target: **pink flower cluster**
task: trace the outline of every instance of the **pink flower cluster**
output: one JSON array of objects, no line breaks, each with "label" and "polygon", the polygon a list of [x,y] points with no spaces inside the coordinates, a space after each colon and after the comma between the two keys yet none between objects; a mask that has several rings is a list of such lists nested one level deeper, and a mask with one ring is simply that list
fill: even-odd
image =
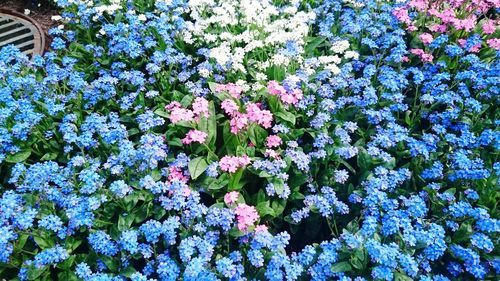
[{"label": "pink flower cluster", "polygon": [[231,192],[226,193],[224,197],[224,202],[228,205],[232,205],[236,203],[238,199],[239,195],[239,193],[235,191],[231,191]]},{"label": "pink flower cluster", "polygon": [[203,143],[206,139],[208,135],[205,132],[197,130],[190,130],[182,140],[182,143],[185,144],[190,144],[193,142]]},{"label": "pink flower cluster", "polygon": [[235,98],[240,98],[241,93],[243,92],[243,88],[233,83],[230,83],[226,84],[219,84],[217,85],[215,90],[217,93],[225,91],[228,91],[231,96]]},{"label": "pink flower cluster", "polygon": [[295,104],[303,98],[303,95],[302,90],[298,89],[294,89],[292,92],[288,91],[276,81],[273,80],[268,82],[267,88],[270,94],[278,96],[283,103],[287,105],[294,104]]},{"label": "pink flower cluster", "polygon": [[[413,22],[409,16],[408,9],[412,8],[433,18],[437,22],[428,28],[434,32],[446,32],[449,27],[468,32],[472,31],[477,26],[478,20],[478,14],[484,13],[493,8],[500,8],[500,1],[496,0],[448,0],[428,1],[430,0],[411,0],[406,7],[397,8],[393,13],[400,21],[408,25],[408,30],[413,31],[417,29]],[[488,20],[483,25],[483,29],[486,34],[492,34],[495,29],[494,21]]]},{"label": "pink flower cluster", "polygon": [[235,210],[235,212],[237,216],[238,229],[241,231],[245,231],[256,222],[259,218],[259,216],[255,207],[244,204],[238,204],[238,205]]},{"label": "pink flower cluster", "polygon": [[266,138],[266,146],[269,148],[275,147],[279,147],[282,143],[282,141],[280,137],[276,135],[271,135]]},{"label": "pink flower cluster", "polygon": [[245,104],[246,113],[239,112],[239,107],[232,99],[227,99],[222,102],[221,107],[231,118],[230,123],[232,133],[235,134],[247,128],[251,121],[260,125],[265,128],[270,128],[272,125],[273,117],[272,113],[268,110],[262,110],[259,104],[249,102]]},{"label": "pink flower cluster", "polygon": [[251,161],[249,157],[245,155],[240,157],[236,156],[225,156],[220,159],[219,164],[221,170],[227,172],[232,173],[236,172],[239,168],[242,168],[248,165]]},{"label": "pink flower cluster", "polygon": [[411,53],[419,57],[420,57],[421,61],[424,62],[432,62],[433,59],[433,55],[431,54],[425,53],[425,51],[421,49],[410,49],[410,53]]},{"label": "pink flower cluster", "polygon": [[190,179],[189,178],[188,176],[184,174],[183,170],[181,168],[170,166],[172,167],[169,167],[168,181],[171,182],[178,181],[182,182],[186,182]]},{"label": "pink flower cluster", "polygon": [[173,124],[177,123],[181,121],[187,121],[189,122],[194,120],[197,121],[202,117],[209,117],[210,113],[208,108],[209,104],[205,98],[201,97],[197,97],[194,101],[192,105],[192,110],[187,109],[182,107],[182,106],[179,102],[175,101],[172,102],[165,107],[166,111],[170,113],[169,119]]}]

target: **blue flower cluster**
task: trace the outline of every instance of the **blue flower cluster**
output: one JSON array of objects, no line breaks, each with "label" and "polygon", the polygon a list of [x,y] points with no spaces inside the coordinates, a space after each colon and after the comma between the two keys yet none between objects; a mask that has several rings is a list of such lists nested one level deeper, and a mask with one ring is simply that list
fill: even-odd
[{"label": "blue flower cluster", "polygon": [[[7,279],[32,280],[315,280],[431,280],[496,280],[500,274],[500,214],[497,207],[500,196],[500,51],[487,44],[500,37],[498,26],[491,34],[449,30],[423,45],[412,29],[422,28],[418,12],[402,13],[409,7],[427,5],[429,1],[326,0],[322,1],[186,1],[99,0],[87,1],[55,0],[66,27],[51,29],[51,52],[31,58],[10,45],[0,49],[0,274]],[[500,6],[476,16],[498,23]],[[273,125],[264,127],[252,116],[268,112]],[[430,61],[420,60],[414,49],[422,47],[433,56]],[[234,171],[223,167],[225,156],[238,162]],[[418,26],[405,27],[401,19],[406,17]],[[268,89],[275,82],[280,95]],[[230,91],[220,91],[220,86],[230,86]]]}]

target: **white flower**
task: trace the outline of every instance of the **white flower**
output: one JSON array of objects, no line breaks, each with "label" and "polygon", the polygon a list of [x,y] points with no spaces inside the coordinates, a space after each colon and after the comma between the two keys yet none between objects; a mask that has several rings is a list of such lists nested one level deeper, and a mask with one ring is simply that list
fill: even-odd
[{"label": "white flower", "polygon": [[25,15],[28,15],[32,12],[28,9],[25,9],[24,12]]},{"label": "white flower", "polygon": [[356,59],[356,61],[359,57],[359,53],[355,51],[349,51],[345,52],[345,55],[344,55],[346,59]]}]

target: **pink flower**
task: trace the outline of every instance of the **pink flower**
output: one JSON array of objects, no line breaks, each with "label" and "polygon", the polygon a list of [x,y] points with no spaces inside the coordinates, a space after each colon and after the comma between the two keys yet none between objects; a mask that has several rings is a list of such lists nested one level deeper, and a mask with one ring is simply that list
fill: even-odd
[{"label": "pink flower", "polygon": [[173,181],[177,181],[186,182],[188,181],[188,177],[185,175],[184,174],[181,168],[171,166],[169,169],[168,181],[172,182]]},{"label": "pink flower", "polygon": [[257,104],[253,103],[247,103],[246,106],[247,116],[249,121],[257,123],[265,128],[270,128],[272,124],[271,125],[273,117],[271,112],[267,110],[261,110]]},{"label": "pink flower", "polygon": [[239,194],[238,192],[234,191],[233,191],[225,194],[224,198],[224,202],[229,205],[235,204],[234,203],[238,200]]},{"label": "pink flower", "polygon": [[420,56],[424,54],[425,53],[424,50],[420,49],[410,49],[410,53],[414,54],[415,55]]},{"label": "pink flower", "polygon": [[274,150],[270,149],[266,149],[265,154],[263,154],[267,157],[269,157],[275,159],[280,159],[280,154]]},{"label": "pink flower", "polygon": [[468,51],[474,53],[478,53],[481,47],[481,43],[479,43],[471,47]]},{"label": "pink flower", "polygon": [[491,20],[487,20],[482,26],[483,32],[486,34],[491,34],[495,32],[496,27],[494,23],[495,22]]},{"label": "pink flower", "polygon": [[273,80],[274,81],[269,81],[267,87],[268,90],[271,95],[278,95],[278,96],[282,94],[286,93],[286,91],[284,87],[280,85],[279,84],[278,82]]},{"label": "pink flower", "polygon": [[487,40],[487,42],[488,46],[494,49],[499,50],[500,50],[500,39],[498,38],[495,38]]},{"label": "pink flower", "polygon": [[401,59],[402,62],[409,62],[409,58],[407,56],[403,56]]},{"label": "pink flower", "polygon": [[260,224],[262,225],[257,225],[255,228],[255,232],[266,232],[268,231],[268,227],[266,225]]},{"label": "pink flower", "polygon": [[424,11],[427,8],[428,2],[424,0],[412,0],[407,4],[411,7],[413,7],[420,11]]},{"label": "pink flower", "polygon": [[271,135],[266,138],[266,146],[270,148],[275,147],[279,147],[282,143],[282,141],[280,137],[276,135]]},{"label": "pink flower", "polygon": [[239,168],[242,168],[248,165],[251,161],[249,157],[245,155],[240,157],[234,156],[225,156],[219,161],[219,165],[221,170],[227,172],[232,173],[236,172]]},{"label": "pink flower", "polygon": [[179,102],[175,101],[172,101],[172,102],[165,106],[165,110],[170,111],[175,108],[181,108],[182,106]]},{"label": "pink flower", "polygon": [[215,91],[217,92],[228,91],[230,95],[234,97],[235,98],[239,98],[241,93],[243,92],[243,88],[233,83],[230,83],[226,84],[218,84],[216,87]]},{"label": "pink flower", "polygon": [[424,53],[421,57],[422,62],[432,62],[433,60],[433,55]]},{"label": "pink flower", "polygon": [[239,98],[241,93],[243,92],[243,88],[235,84],[231,83],[230,82],[227,86],[227,89],[231,96],[233,96],[235,98]]},{"label": "pink flower", "polygon": [[231,116],[235,115],[239,110],[239,106],[232,100],[230,99],[226,99],[221,103],[221,107],[225,112],[227,114]]},{"label": "pink flower", "polygon": [[194,101],[192,105],[193,109],[193,113],[195,114],[197,119],[204,116],[205,117],[209,117],[209,111],[208,107],[209,103],[208,102],[205,98],[201,97],[197,97]]},{"label": "pink flower", "polygon": [[433,40],[433,36],[431,34],[427,33],[421,33],[423,34],[419,35],[420,40],[422,41],[424,45],[426,45],[430,44]]},{"label": "pink flower", "polygon": [[230,128],[231,133],[236,134],[241,131],[245,129],[248,125],[249,121],[247,116],[248,115],[239,113],[230,120],[230,124],[231,130]]},{"label": "pink flower", "polygon": [[256,222],[259,218],[259,216],[255,208],[255,207],[244,204],[238,204],[238,205],[235,210],[236,216],[237,214],[238,229],[241,231],[245,231]]},{"label": "pink flower", "polygon": [[203,143],[206,139],[208,135],[205,132],[197,130],[190,130],[186,135],[186,137],[182,139],[182,143],[185,144],[189,144],[193,142]]},{"label": "pink flower", "polygon": [[411,20],[408,13],[408,10],[404,8],[398,8],[393,11],[393,14],[399,21],[409,25],[410,23],[411,25]]},{"label": "pink flower", "polygon": [[447,28],[447,25],[443,24],[442,25],[434,24],[436,25],[431,25],[429,28],[430,31],[435,32],[442,33],[446,32]]},{"label": "pink flower", "polygon": [[171,109],[169,118],[170,120],[173,124],[177,123],[181,121],[193,121],[194,117],[194,115],[192,111],[179,107],[175,107]]}]

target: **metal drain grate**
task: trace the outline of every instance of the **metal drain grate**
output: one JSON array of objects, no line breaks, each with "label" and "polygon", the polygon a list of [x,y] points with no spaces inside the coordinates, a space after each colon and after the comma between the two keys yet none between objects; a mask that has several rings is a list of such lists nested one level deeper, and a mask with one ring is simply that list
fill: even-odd
[{"label": "metal drain grate", "polygon": [[44,37],[38,25],[29,18],[24,16],[24,15],[9,11],[0,10],[0,48],[1,48],[10,44],[17,46],[21,51],[29,56],[33,56],[35,54],[42,54],[45,43]]}]

